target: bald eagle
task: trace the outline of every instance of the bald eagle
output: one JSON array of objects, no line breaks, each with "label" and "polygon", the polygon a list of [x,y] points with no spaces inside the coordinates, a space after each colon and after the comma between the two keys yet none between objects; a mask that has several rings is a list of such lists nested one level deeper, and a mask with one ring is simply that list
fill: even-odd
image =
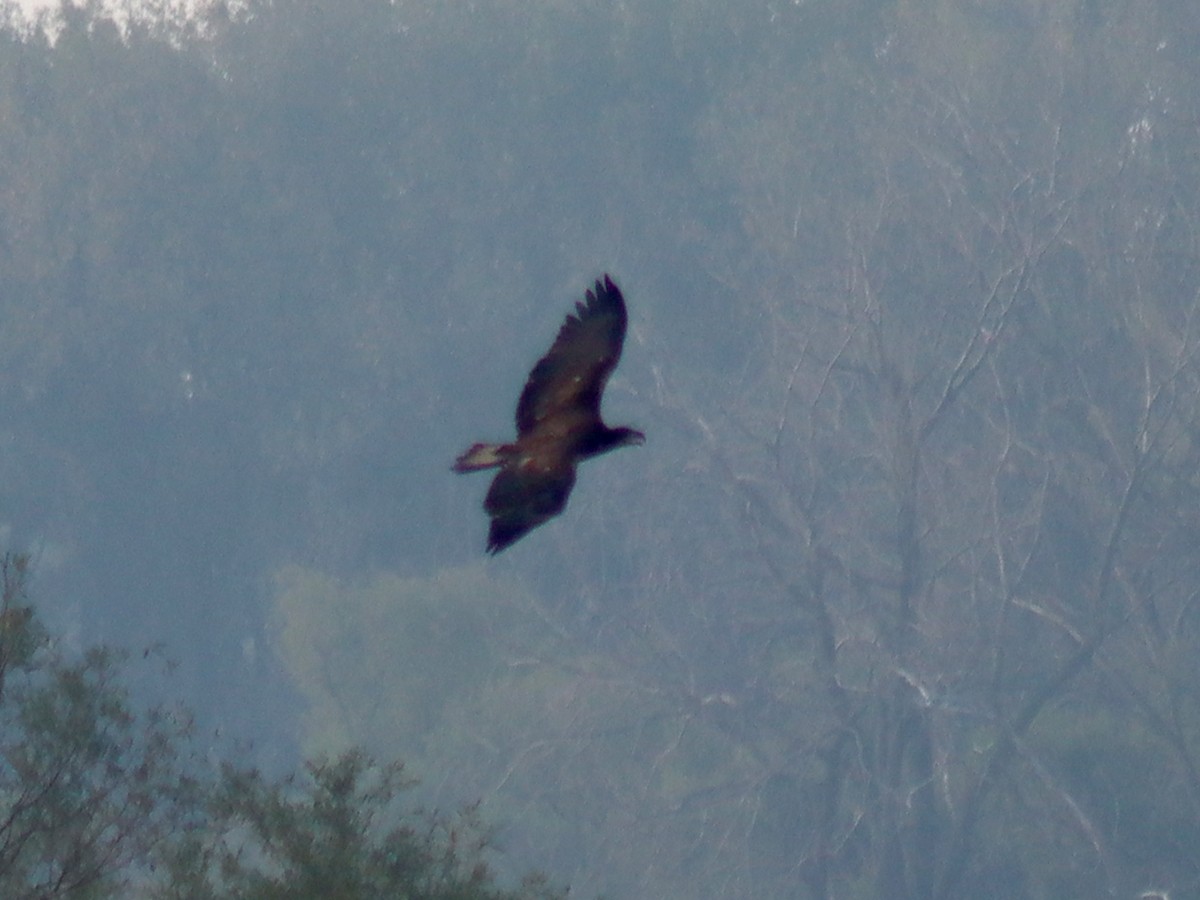
[{"label": "bald eagle", "polygon": [[491,519],[487,551],[496,554],[535,528],[563,511],[575,481],[577,463],[621,446],[644,444],[645,434],[627,427],[611,428],[601,420],[600,407],[604,384],[618,363],[628,322],[623,295],[607,274],[576,305],[576,314],[568,315],[549,351],[535,365],[519,398],[516,412],[517,440],[509,444],[476,443],[457,458],[452,470],[462,473],[499,467],[483,504]]}]

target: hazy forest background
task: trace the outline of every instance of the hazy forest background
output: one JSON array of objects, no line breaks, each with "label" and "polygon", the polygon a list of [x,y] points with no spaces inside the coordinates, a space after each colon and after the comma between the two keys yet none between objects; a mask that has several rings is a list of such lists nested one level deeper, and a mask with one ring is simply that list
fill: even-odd
[{"label": "hazy forest background", "polygon": [[[0,34],[0,521],[3,549],[31,557],[4,595],[36,607],[42,657],[0,640],[0,670],[33,686],[44,654],[107,672],[100,643],[169,661],[168,667],[115,664],[131,708],[179,701],[195,714],[187,766],[233,758],[273,778],[311,760],[403,759],[415,802],[447,812],[478,801],[505,877],[537,868],[581,898],[1130,898],[1147,889],[1200,898],[1200,67],[1200,6],[1192,0],[503,0],[248,0],[181,17],[170,3],[115,21],[98,6],[65,9],[39,26],[15,18]],[[448,464],[472,440],[508,436],[518,388],[582,288],[605,270],[625,289],[632,316],[625,356],[605,398],[608,419],[646,430],[648,444],[587,464],[565,514],[494,560],[484,559],[483,478],[453,477]],[[0,801],[13,806],[24,731],[1,734]],[[118,861],[145,874],[149,859],[133,844]],[[177,789],[172,761],[147,809]]]}]

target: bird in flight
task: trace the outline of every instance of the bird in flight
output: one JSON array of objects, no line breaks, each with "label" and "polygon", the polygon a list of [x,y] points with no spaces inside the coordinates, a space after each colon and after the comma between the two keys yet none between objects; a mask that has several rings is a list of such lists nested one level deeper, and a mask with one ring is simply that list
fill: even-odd
[{"label": "bird in flight", "polygon": [[462,473],[499,467],[483,504],[491,519],[487,549],[492,555],[501,551],[535,528],[563,511],[575,481],[576,466],[583,460],[623,446],[644,444],[644,433],[627,427],[610,428],[601,420],[600,407],[604,385],[619,361],[627,325],[627,316],[623,295],[606,274],[567,317],[550,349],[534,366],[518,401],[516,413],[517,441],[505,444],[476,443],[457,458],[452,470]]}]

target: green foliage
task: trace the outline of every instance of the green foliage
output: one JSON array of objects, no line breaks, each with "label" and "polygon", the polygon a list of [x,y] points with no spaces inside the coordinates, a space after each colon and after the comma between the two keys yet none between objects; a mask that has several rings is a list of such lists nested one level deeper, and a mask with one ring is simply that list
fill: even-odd
[{"label": "green foliage", "polygon": [[160,710],[135,713],[119,678],[125,655],[102,648],[90,648],[76,661],[62,655],[49,640],[23,594],[27,558],[7,555],[0,566],[4,579],[2,630],[4,692],[0,700],[0,895],[13,898],[116,897],[155,848],[186,823],[196,787],[180,754],[187,731],[187,720]]},{"label": "green foliage", "polygon": [[149,896],[179,900],[263,900],[291,898],[350,900],[402,897],[414,900],[558,900],[566,895],[533,873],[512,890],[499,888],[486,862],[491,837],[472,807],[451,818],[401,807],[399,795],[413,784],[399,763],[380,764],[353,748],[335,758],[307,764],[300,774],[269,782],[260,772],[224,763],[215,779],[202,773],[191,754],[186,720],[157,709],[141,713],[134,710],[122,679],[126,655],[103,647],[87,648],[76,661],[59,654],[24,595],[27,557],[7,556],[0,563],[4,596],[0,609],[0,665],[6,688],[0,698],[0,895],[15,900]]},{"label": "green foliage", "polygon": [[488,845],[487,833],[470,810],[453,819],[399,813],[394,801],[409,783],[399,765],[378,765],[360,751],[349,751],[334,759],[307,764],[302,776],[269,783],[258,771],[227,768],[209,801],[206,826],[183,839],[168,860],[169,884],[154,894],[166,900],[286,900],[369,900],[384,897],[402,897],[414,900],[554,900],[566,895],[551,889],[541,877],[531,876],[515,891],[497,888],[482,857]]}]

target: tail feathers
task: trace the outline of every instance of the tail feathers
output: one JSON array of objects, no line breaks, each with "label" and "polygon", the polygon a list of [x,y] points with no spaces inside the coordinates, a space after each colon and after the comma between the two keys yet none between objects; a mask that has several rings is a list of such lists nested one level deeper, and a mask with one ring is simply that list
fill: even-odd
[{"label": "tail feathers", "polygon": [[456,459],[452,471],[463,473],[502,466],[504,445],[481,443],[476,443]]}]

